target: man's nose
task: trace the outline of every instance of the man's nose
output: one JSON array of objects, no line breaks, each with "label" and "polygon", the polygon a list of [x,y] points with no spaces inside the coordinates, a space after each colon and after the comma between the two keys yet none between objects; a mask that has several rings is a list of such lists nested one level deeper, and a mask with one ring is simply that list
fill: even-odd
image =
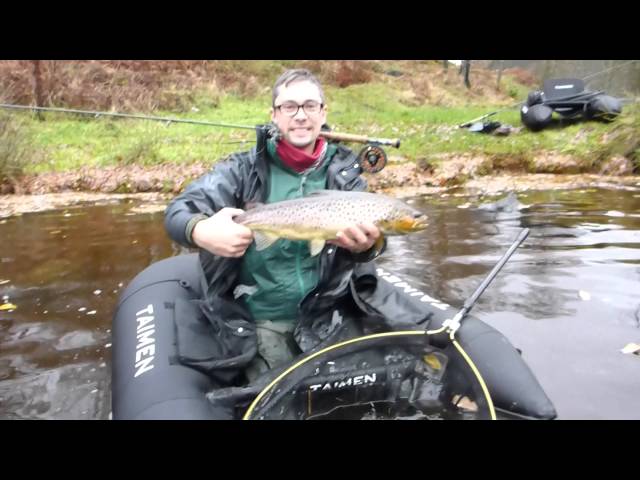
[{"label": "man's nose", "polygon": [[309,118],[308,117],[303,107],[300,107],[296,113],[293,117],[296,120],[303,120],[307,118]]}]

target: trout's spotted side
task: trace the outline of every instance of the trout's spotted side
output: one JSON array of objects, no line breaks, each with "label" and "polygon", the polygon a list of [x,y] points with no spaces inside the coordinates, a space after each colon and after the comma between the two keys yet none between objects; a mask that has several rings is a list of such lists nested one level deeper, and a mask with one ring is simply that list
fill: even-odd
[{"label": "trout's spotted side", "polygon": [[324,245],[324,240],[335,239],[338,232],[352,225],[367,222],[374,223],[385,235],[398,235],[426,229],[426,216],[400,200],[383,195],[364,192],[348,192],[324,190],[299,199],[288,200],[257,206],[234,218],[236,222],[245,225],[253,231],[258,250],[266,248],[279,238],[286,238],[292,240],[310,240],[312,254],[317,253]]}]

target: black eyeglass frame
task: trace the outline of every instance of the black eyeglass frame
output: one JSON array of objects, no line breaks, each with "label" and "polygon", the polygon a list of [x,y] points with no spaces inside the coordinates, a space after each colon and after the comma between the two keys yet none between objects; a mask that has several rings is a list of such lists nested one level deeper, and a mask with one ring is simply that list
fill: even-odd
[{"label": "black eyeglass frame", "polygon": [[[279,105],[274,105],[274,109],[278,109],[282,114],[291,117],[295,117],[298,113],[301,107],[307,116],[312,115],[316,115],[321,112],[325,105],[324,103],[320,103],[310,100],[311,101],[319,105],[318,111],[310,113],[305,109],[305,105],[310,101],[308,101],[302,104],[297,104],[296,102],[290,101],[285,102]],[[295,112],[290,114],[282,112],[282,106],[286,104],[295,104],[297,108]]]}]

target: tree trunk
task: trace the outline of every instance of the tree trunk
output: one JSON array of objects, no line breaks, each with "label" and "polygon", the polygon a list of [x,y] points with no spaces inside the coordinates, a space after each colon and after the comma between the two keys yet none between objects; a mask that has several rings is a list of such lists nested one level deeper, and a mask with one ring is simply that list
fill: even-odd
[{"label": "tree trunk", "polygon": [[500,84],[503,71],[504,67],[504,62],[503,60],[499,60],[498,70],[497,73],[497,77],[496,90],[499,91],[500,91]]},{"label": "tree trunk", "polygon": [[467,89],[471,88],[469,77],[471,62],[471,60],[463,60],[461,64],[460,71],[464,76],[464,83]]},{"label": "tree trunk", "polygon": [[[35,102],[37,107],[43,107],[42,86],[42,82],[40,64],[40,60],[33,60],[32,63],[33,63],[34,91]],[[39,120],[44,120],[41,111],[37,111],[36,115]]]}]

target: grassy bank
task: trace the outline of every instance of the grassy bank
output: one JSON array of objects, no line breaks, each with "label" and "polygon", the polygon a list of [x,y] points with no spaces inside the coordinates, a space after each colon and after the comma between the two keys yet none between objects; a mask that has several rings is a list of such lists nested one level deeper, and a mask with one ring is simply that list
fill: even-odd
[{"label": "grassy bank", "polygon": [[[622,116],[615,123],[586,122],[556,125],[537,133],[522,130],[505,137],[475,133],[456,128],[458,124],[522,100],[531,87],[520,84],[508,75],[503,78],[500,95],[489,94],[490,77],[482,84],[483,94],[465,91],[455,73],[444,74],[433,65],[419,65],[431,69],[432,75],[394,77],[380,73],[368,83],[357,83],[344,87],[329,85],[325,91],[329,108],[329,123],[335,131],[363,134],[375,137],[398,137],[403,141],[400,150],[387,149],[387,153],[397,162],[427,162],[435,167],[451,155],[474,155],[498,159],[513,159],[527,171],[537,171],[532,158],[545,153],[568,156],[578,162],[582,171],[592,171],[609,158],[616,155],[628,158],[639,168],[640,109],[633,105],[626,105]],[[26,174],[73,171],[83,167],[175,165],[213,162],[234,151],[249,148],[255,137],[254,131],[182,124],[166,124],[149,121],[83,117],[70,115],[45,113],[42,120],[27,112],[0,112],[12,137],[22,136],[20,155],[11,157],[13,167],[18,162]],[[271,94],[268,82],[265,88],[252,90],[250,95],[205,88],[188,91],[188,101],[178,102],[190,106],[186,111],[153,110],[152,115],[247,125],[267,123]],[[490,118],[517,127],[521,127],[518,108],[513,108]]]},{"label": "grassy bank", "polygon": [[[609,154],[635,155],[635,149],[627,146],[618,147],[610,142],[618,139],[627,143],[638,136],[639,108],[629,106],[615,123],[586,122],[554,127],[536,133],[525,130],[503,137],[474,133],[456,126],[461,123],[501,107],[496,105],[465,107],[409,106],[387,85],[356,85],[327,93],[330,108],[329,123],[335,131],[364,134],[376,137],[400,137],[403,143],[400,150],[389,149],[388,154],[412,161],[427,158],[437,163],[437,155],[441,153],[528,157],[543,152],[570,155],[590,166],[601,161]],[[25,166],[25,172],[68,171],[84,166],[108,166],[113,165],[212,162],[229,153],[248,146],[254,139],[254,131],[181,124],[166,125],[156,122],[102,118],[95,119],[47,113],[44,122],[27,113],[13,113],[30,139],[30,147],[23,155],[29,160]],[[268,94],[250,99],[227,96],[221,98],[216,108],[205,105],[194,106],[194,111],[185,114],[157,111],[155,115],[248,125],[268,122]],[[498,114],[491,119],[515,126],[520,126],[519,111],[513,109]],[[619,135],[606,135],[622,129],[627,133]]]}]

